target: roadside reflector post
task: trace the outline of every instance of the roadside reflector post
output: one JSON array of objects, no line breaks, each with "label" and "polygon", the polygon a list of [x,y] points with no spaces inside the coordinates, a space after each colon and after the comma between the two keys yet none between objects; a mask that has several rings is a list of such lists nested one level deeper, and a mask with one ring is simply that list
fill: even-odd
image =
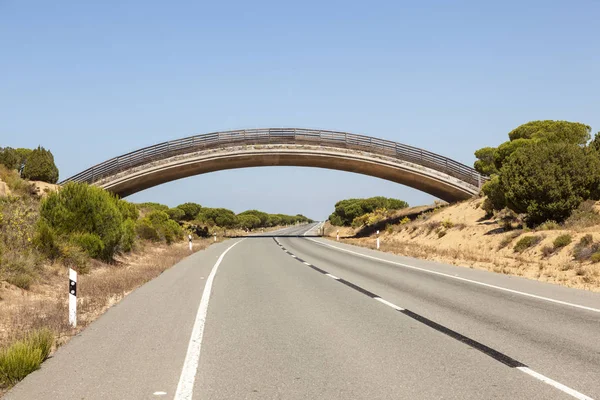
[{"label": "roadside reflector post", "polygon": [[215,231],[214,236],[214,242],[218,241],[217,240],[217,236]]},{"label": "roadside reflector post", "polygon": [[339,240],[339,230],[337,230],[336,239],[338,242]]},{"label": "roadside reflector post", "polygon": [[69,269],[69,324],[73,327],[77,327],[77,273],[74,269]]},{"label": "roadside reflector post", "polygon": [[376,246],[376,247],[379,251],[380,246],[379,231],[378,229],[377,231]]},{"label": "roadside reflector post", "polygon": [[192,241],[192,236],[190,233],[188,236],[189,246],[190,253],[192,250],[193,252]]}]

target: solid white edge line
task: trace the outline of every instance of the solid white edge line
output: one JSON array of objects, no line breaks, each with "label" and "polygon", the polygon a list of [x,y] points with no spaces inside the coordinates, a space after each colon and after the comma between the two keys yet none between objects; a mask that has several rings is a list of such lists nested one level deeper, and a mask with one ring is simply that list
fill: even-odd
[{"label": "solid white edge line", "polygon": [[435,271],[406,264],[383,259],[345,249],[325,243],[310,238],[306,238],[309,240],[323,246],[331,247],[340,251],[383,262],[403,267],[428,273],[442,276],[491,288],[525,296],[554,303],[595,312],[600,313],[600,309],[585,306],[554,299],[536,295],[507,288],[473,280]]},{"label": "solid white edge line", "polygon": [[593,400],[592,398],[577,391],[564,385],[549,378],[527,367],[517,367],[517,369],[543,382],[552,386],[577,399],[582,400]]},{"label": "solid white edge line", "polygon": [[175,395],[174,400],[192,400],[193,388],[198,367],[204,328],[213,281],[218,268],[224,257],[234,246],[244,240],[244,238],[229,247],[222,253],[213,267],[206,281],[200,302],[192,331],[186,355]]},{"label": "solid white edge line", "polygon": [[312,265],[311,264],[305,261],[303,263],[308,266]]},{"label": "solid white edge line", "polygon": [[336,280],[339,280],[340,278],[331,274],[327,273],[325,275]]},{"label": "solid white edge line", "polygon": [[374,300],[378,301],[386,305],[399,311],[403,311],[404,309],[392,303],[387,301],[384,299],[380,297],[374,297]]}]

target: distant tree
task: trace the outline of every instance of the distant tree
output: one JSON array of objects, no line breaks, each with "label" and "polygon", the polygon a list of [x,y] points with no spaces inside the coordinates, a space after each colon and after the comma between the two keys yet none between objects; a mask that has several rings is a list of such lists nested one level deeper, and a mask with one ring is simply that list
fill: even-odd
[{"label": "distant tree", "polygon": [[29,157],[33,151],[32,149],[22,148],[15,149],[18,159],[17,168],[20,174],[23,170],[25,166]]},{"label": "distant tree", "polygon": [[189,221],[194,219],[198,215],[202,208],[199,204],[190,202],[176,206],[184,212],[184,216],[180,219],[182,220]]},{"label": "distant tree", "polygon": [[4,165],[7,168],[13,170],[18,170],[19,161],[18,154],[14,148],[8,147],[0,148],[0,164]]},{"label": "distant tree", "polygon": [[243,229],[253,230],[254,229],[260,226],[261,222],[259,218],[256,216],[252,214],[243,214],[237,216],[237,222],[239,227]]},{"label": "distant tree", "polygon": [[59,172],[54,162],[54,158],[51,152],[40,146],[38,148],[33,150],[28,157],[22,172],[22,177],[25,179],[41,181],[54,184],[58,181]]},{"label": "distant tree", "polygon": [[213,208],[203,207],[197,217],[199,222],[211,226],[216,226],[224,228],[231,228],[235,227],[237,222],[235,213],[230,210],[222,208]]},{"label": "distant tree", "polygon": [[181,221],[185,219],[186,214],[184,210],[178,207],[174,207],[176,208],[171,208],[166,211],[167,215],[168,213],[169,218],[175,221]]}]

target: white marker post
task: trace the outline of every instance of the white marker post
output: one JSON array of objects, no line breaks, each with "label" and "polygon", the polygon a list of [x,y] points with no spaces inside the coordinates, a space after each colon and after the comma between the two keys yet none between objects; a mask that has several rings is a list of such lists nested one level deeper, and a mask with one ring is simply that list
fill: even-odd
[{"label": "white marker post", "polygon": [[77,273],[74,269],[69,269],[69,323],[74,329],[77,325]]},{"label": "white marker post", "polygon": [[188,236],[189,244],[189,248],[190,252],[193,251],[192,242],[192,236],[190,233]]},{"label": "white marker post", "polygon": [[217,236],[215,231],[214,236],[214,242],[218,241],[217,240]]},{"label": "white marker post", "polygon": [[377,231],[376,246],[376,247],[379,251],[380,246],[379,231],[378,229]]},{"label": "white marker post", "polygon": [[339,230],[337,230],[336,239],[338,242],[339,240]]}]

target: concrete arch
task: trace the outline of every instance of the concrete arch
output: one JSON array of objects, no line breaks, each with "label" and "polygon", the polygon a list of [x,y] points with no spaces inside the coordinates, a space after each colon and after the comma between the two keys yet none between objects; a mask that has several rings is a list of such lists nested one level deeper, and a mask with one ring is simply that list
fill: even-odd
[{"label": "concrete arch", "polygon": [[185,177],[227,169],[267,166],[297,166],[333,169],[364,174],[388,180],[418,189],[450,202],[469,198],[479,193],[480,186],[486,179],[473,169],[448,158],[420,149],[385,140],[342,132],[312,130],[293,128],[272,128],[211,133],[159,144],[135,151],[94,166],[62,182],[74,181],[95,184],[123,197],[154,186]]}]

